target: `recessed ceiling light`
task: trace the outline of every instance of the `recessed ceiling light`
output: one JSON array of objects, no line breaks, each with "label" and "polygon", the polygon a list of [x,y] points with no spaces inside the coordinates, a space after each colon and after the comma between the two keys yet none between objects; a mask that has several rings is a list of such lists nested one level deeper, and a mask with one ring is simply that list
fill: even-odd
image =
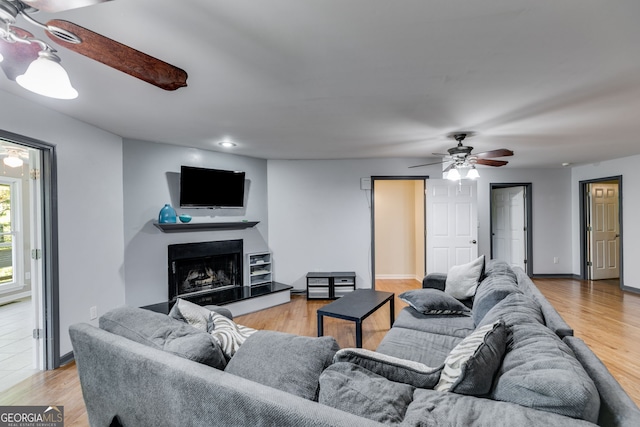
[{"label": "recessed ceiling light", "polygon": [[225,148],[231,148],[237,146],[237,144],[233,142],[230,138],[227,137],[222,140],[218,142],[218,146],[219,145]]}]

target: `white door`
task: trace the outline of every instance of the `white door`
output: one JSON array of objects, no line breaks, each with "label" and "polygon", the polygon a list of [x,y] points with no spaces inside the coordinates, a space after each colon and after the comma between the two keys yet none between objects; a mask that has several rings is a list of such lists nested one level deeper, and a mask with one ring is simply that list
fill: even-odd
[{"label": "white door", "polygon": [[525,187],[521,186],[516,187],[500,188],[492,189],[492,232],[493,258],[505,261],[512,266],[516,266],[526,270],[525,266],[526,252],[525,211]]},{"label": "white door", "polygon": [[427,179],[426,184],[427,249],[426,257],[427,273],[441,272],[446,274],[451,266],[467,263],[477,258],[477,202],[476,181],[466,180],[455,182],[449,180]]},{"label": "white door", "polygon": [[591,226],[590,241],[590,278],[594,280],[619,278],[619,250],[618,183],[595,183],[591,186],[590,209]]}]

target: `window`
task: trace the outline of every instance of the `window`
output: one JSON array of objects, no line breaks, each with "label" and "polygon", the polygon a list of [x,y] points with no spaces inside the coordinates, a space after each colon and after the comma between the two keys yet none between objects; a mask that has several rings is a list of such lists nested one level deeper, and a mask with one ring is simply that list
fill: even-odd
[{"label": "window", "polygon": [[4,177],[0,177],[0,290],[8,290],[22,287],[20,260],[19,252],[22,245],[20,243],[20,224],[21,212],[19,200],[20,192],[20,181],[13,179]]}]

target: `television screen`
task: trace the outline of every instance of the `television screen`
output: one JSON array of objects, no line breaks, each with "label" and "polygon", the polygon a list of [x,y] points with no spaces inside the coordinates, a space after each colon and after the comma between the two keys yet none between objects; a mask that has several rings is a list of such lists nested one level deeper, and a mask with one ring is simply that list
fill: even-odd
[{"label": "television screen", "polygon": [[180,207],[225,208],[240,208],[244,206],[244,190],[245,172],[211,169],[186,166],[182,166],[180,180]]}]

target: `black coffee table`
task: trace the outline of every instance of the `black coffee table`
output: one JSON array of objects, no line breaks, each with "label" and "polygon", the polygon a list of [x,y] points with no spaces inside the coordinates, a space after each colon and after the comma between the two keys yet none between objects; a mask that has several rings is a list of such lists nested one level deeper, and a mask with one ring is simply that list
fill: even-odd
[{"label": "black coffee table", "polygon": [[339,299],[317,310],[318,337],[323,336],[323,317],[327,316],[356,322],[356,347],[362,348],[362,321],[387,302],[390,302],[390,327],[392,326],[395,318],[394,307],[394,293],[378,291],[367,289],[358,289],[354,291],[346,294]]}]

